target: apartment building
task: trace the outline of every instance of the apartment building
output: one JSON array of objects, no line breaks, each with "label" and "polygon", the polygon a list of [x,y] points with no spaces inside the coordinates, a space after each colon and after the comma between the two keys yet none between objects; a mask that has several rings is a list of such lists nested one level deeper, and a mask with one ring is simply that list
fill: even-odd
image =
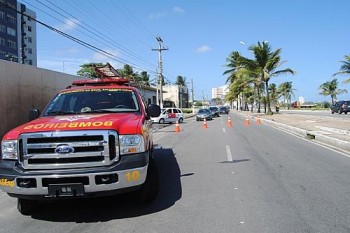
[{"label": "apartment building", "polygon": [[228,92],[228,85],[226,85],[216,88],[212,88],[212,99],[221,98],[219,99],[224,99]]},{"label": "apartment building", "polygon": [[37,64],[37,51],[36,28],[36,22],[32,19],[36,19],[36,13],[28,8],[23,4],[17,2],[17,0],[0,0],[0,59],[7,60],[23,64],[26,64],[36,66]]}]

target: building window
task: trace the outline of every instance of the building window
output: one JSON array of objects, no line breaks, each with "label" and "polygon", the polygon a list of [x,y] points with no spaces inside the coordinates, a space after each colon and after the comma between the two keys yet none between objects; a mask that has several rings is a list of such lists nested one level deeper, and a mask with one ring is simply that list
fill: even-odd
[{"label": "building window", "polygon": [[31,65],[33,64],[32,60],[28,60],[28,64]]},{"label": "building window", "polygon": [[16,18],[15,17],[11,15],[7,15],[7,21],[10,23],[15,24],[16,22]]},{"label": "building window", "polygon": [[16,30],[10,27],[7,27],[7,33],[12,36],[16,36]]},{"label": "building window", "polygon": [[7,41],[7,45],[9,48],[16,49],[16,42],[9,40]]},{"label": "building window", "polygon": [[28,53],[31,54],[32,54],[32,48],[28,48]]},{"label": "building window", "polygon": [[0,25],[0,32],[6,32],[6,27],[4,25]]},{"label": "building window", "polygon": [[28,26],[28,31],[31,32],[32,31],[32,27],[30,26]]},{"label": "building window", "polygon": [[0,50],[0,59],[5,59],[6,57],[6,53],[5,52],[1,52]]},{"label": "building window", "polygon": [[28,37],[28,42],[31,43],[32,43],[32,37]]},{"label": "building window", "polygon": [[0,12],[0,20],[4,20],[5,18],[5,13],[1,11]]}]

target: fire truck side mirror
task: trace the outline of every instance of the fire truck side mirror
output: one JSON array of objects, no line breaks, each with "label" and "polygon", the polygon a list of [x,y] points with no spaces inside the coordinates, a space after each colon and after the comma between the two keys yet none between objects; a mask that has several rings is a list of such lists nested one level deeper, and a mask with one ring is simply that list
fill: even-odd
[{"label": "fire truck side mirror", "polygon": [[29,116],[29,121],[31,121],[38,118],[40,115],[40,111],[37,109],[32,109],[31,111],[30,109]]},{"label": "fire truck side mirror", "polygon": [[150,104],[147,109],[147,114],[151,117],[158,117],[160,114],[160,107],[159,105],[151,104]]}]

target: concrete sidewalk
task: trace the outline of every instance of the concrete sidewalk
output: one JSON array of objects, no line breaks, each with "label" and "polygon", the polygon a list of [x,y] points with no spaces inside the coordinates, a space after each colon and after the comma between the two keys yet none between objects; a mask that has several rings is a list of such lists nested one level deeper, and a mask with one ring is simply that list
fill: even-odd
[{"label": "concrete sidewalk", "polygon": [[350,131],[348,130],[350,127],[350,118],[340,118],[332,117],[332,115],[326,116],[304,115],[295,113],[293,114],[289,114],[285,112],[282,112],[278,114],[270,115],[261,114],[248,112],[235,111],[233,112],[238,113],[241,115],[250,117],[252,120],[256,121],[257,117],[259,116],[261,120],[262,124],[269,125],[289,132],[308,139],[323,143],[330,146],[350,152]]}]

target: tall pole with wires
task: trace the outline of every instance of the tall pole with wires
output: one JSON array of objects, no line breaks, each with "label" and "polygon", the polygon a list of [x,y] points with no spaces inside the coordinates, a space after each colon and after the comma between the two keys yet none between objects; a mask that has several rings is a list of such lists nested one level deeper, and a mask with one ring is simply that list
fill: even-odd
[{"label": "tall pole with wires", "polygon": [[157,87],[157,96],[158,98],[158,84],[159,86],[159,99],[157,98],[157,104],[159,104],[162,109],[163,107],[163,74],[162,59],[161,52],[164,50],[168,50],[168,48],[161,47],[163,42],[160,36],[159,36],[155,38],[158,41],[159,45],[158,49],[152,49],[152,51],[158,51],[158,67],[159,69]]}]

